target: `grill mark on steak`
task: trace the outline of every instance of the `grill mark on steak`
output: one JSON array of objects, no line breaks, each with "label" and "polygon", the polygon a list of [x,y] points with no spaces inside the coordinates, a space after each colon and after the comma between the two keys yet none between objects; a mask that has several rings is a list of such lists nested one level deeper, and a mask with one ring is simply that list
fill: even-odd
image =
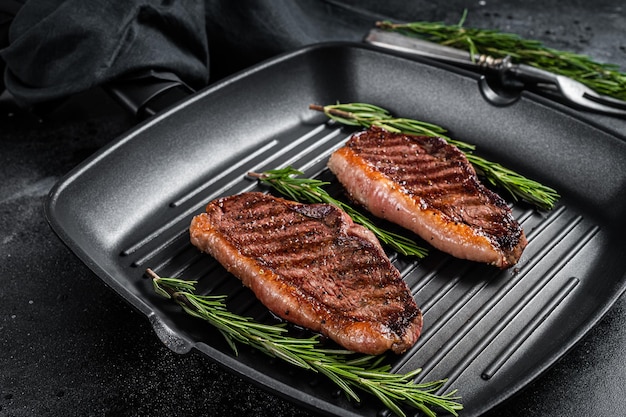
[{"label": "grill mark on steak", "polygon": [[348,191],[351,197],[374,214],[398,224],[416,233],[439,249],[458,257],[492,264],[501,268],[510,267],[518,261],[526,244],[524,233],[503,199],[483,185],[478,179],[475,171],[463,153],[442,138],[391,133],[378,127],[353,135],[344,146],[331,155],[328,166]]},{"label": "grill mark on steak", "polygon": [[282,318],[321,333],[348,349],[369,354],[378,354],[390,349],[397,353],[403,352],[415,343],[421,331],[422,317],[409,289],[397,270],[390,262],[375,236],[362,226],[353,223],[349,216],[337,207],[326,204],[302,204],[260,193],[253,192],[217,199],[207,205],[206,212],[194,217],[190,226],[190,236],[192,244],[216,258],[227,270],[242,280],[269,309]]}]

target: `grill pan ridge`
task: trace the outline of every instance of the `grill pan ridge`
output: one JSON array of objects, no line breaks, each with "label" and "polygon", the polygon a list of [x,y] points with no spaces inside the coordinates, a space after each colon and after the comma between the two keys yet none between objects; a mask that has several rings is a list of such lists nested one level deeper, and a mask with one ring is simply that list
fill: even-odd
[{"label": "grill pan ridge", "polygon": [[[556,187],[564,197],[552,211],[537,210],[523,203],[511,203],[512,210],[527,234],[529,243],[517,267],[504,271],[457,259],[431,248],[428,258],[417,260],[388,252],[424,313],[424,331],[416,345],[403,355],[386,357],[395,372],[423,368],[418,381],[448,378],[444,391],[458,387],[465,409],[462,416],[478,416],[524,387],[570,349],[602,316],[624,290],[626,265],[623,254],[624,203],[620,197],[626,189],[626,145],[623,139],[537,97],[526,95],[512,108],[493,108],[481,100],[475,77],[424,61],[407,59],[357,44],[332,44],[306,48],[250,70],[201,93],[122,138],[62,180],[51,192],[45,211],[55,232],[110,286],[148,317],[160,339],[173,351],[183,353],[194,347],[233,371],[284,397],[319,412],[338,415],[375,416],[382,411],[379,403],[365,394],[359,407],[350,403],[324,378],[266,360],[261,354],[242,347],[236,357],[216,330],[187,315],[169,301],[157,297],[143,273],[148,266],[161,275],[197,280],[199,294],[226,294],[231,311],[269,324],[278,321],[241,283],[207,255],[201,254],[189,242],[187,229],[192,216],[202,211],[210,199],[242,192],[269,190],[246,177],[246,173],[291,165],[309,176],[330,181],[329,193],[343,199],[342,189],[325,165],[331,152],[344,144],[352,132],[307,111],[308,104],[341,101],[364,101],[390,108],[398,114],[442,124],[461,139],[477,144],[488,156]],[[174,168],[155,179],[152,171],[130,163],[141,153],[157,154],[171,148],[172,135],[184,125],[186,145],[185,158],[170,153]],[[595,143],[595,152],[614,174],[610,183],[601,167],[590,168],[586,183],[568,184],[567,177],[586,178],[572,171],[570,154],[590,148],[579,137],[590,133],[585,139]],[[86,230],[83,225],[105,198],[128,200],[126,209],[140,211],[118,233],[106,227],[123,214],[124,206],[99,214],[108,218]],[[226,118],[233,105],[248,112],[250,120],[241,126],[234,117],[229,128],[215,128],[211,119],[198,116],[213,113]],[[133,184],[147,189],[133,192],[115,187],[114,176],[103,165],[115,166]],[[539,115],[524,144],[516,127]],[[609,182],[595,194],[580,193],[603,182]],[[91,201],[93,187],[110,194]],[[219,157],[208,157],[204,166],[202,153],[212,149]],[[559,157],[562,146],[581,147]],[[545,152],[552,152],[557,162],[549,164]],[[395,67],[394,77],[380,77]],[[172,185],[168,179],[174,175],[182,177]],[[475,115],[489,113],[477,124]],[[398,93],[410,79],[414,84]],[[263,102],[278,103],[271,106],[259,106]],[[463,118],[455,108],[465,109]],[[88,201],[88,208],[75,202]]]}]

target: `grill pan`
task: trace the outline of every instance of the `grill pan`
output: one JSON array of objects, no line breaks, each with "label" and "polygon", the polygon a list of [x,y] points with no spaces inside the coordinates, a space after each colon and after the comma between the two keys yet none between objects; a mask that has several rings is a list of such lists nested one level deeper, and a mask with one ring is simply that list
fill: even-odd
[{"label": "grill pan", "polygon": [[361,44],[331,43],[307,47],[255,66],[194,95],[115,140],[64,177],[51,191],[45,207],[48,222],[61,239],[110,287],[148,318],[160,340],[171,350],[183,354],[195,348],[223,366],[274,393],[321,414],[376,417],[383,409],[377,400],[363,393],[361,405],[352,404],[325,378],[279,363],[243,346],[236,357],[217,331],[155,294],[144,272],[148,266],[161,275],[197,280],[199,294],[227,294],[230,310],[268,324],[277,319],[238,281],[213,260],[189,245],[187,228],[190,221],[213,198],[247,191],[268,190],[245,176],[248,171],[261,171],[290,165],[310,176],[332,181],[328,190],[338,197],[342,190],[325,166],[329,154],[344,143],[354,130],[328,122],[324,116],[308,109],[309,104],[331,104],[335,102],[367,102],[387,108],[395,114],[443,125],[452,137],[477,145],[477,153],[557,189],[563,197],[553,210],[545,211],[511,200],[512,209],[530,241],[517,267],[502,272],[486,265],[459,260],[432,249],[427,259],[417,260],[389,253],[424,312],[424,332],[416,346],[401,356],[390,354],[387,360],[399,373],[421,367],[420,381],[449,378],[445,391],[457,388],[464,404],[463,416],[479,416],[529,384],[577,343],[601,318],[626,288],[625,228],[626,198],[626,124],[619,120],[590,117],[536,95],[525,93],[511,106],[499,107],[489,104],[479,92],[478,75],[424,59],[408,58]]}]

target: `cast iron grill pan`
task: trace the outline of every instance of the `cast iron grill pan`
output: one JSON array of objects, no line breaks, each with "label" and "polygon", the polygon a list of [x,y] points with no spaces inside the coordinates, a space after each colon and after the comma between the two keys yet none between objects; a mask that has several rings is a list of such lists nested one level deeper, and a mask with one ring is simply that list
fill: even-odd
[{"label": "cast iron grill pan", "polygon": [[[270,191],[247,177],[246,173],[291,165],[308,175],[330,181],[329,193],[343,199],[343,190],[326,167],[327,157],[355,131],[326,121],[325,117],[308,109],[308,105],[361,101],[381,105],[396,114],[444,125],[452,136],[477,145],[480,154],[556,188],[563,196],[554,210],[542,211],[520,202],[509,202],[530,241],[517,267],[504,271],[451,257],[431,248],[429,257],[419,261],[389,252],[424,313],[424,333],[415,346],[403,355],[388,355],[387,360],[398,373],[422,367],[419,381],[448,378],[445,389],[458,388],[465,408],[462,416],[478,416],[526,386],[565,353],[603,316],[626,287],[625,231],[626,141],[615,129],[536,96],[524,95],[511,107],[495,107],[482,100],[475,75],[425,61],[404,58],[366,46],[340,43],[308,47],[264,63],[199,93],[110,144],[65,177],[51,192],[46,208],[48,221],[61,238],[100,278],[148,318],[162,342],[175,352],[184,353],[193,348],[270,391],[323,414],[376,416],[383,411],[378,401],[364,394],[360,405],[351,403],[325,378],[280,364],[242,345],[236,357],[218,332],[200,320],[187,316],[175,304],[156,295],[144,273],[148,266],[161,275],[197,280],[199,294],[227,294],[229,309],[267,324],[279,321],[241,283],[207,255],[201,254],[189,242],[187,229],[191,218],[214,198],[247,191]],[[293,327],[294,334],[308,335],[307,331]]]}]

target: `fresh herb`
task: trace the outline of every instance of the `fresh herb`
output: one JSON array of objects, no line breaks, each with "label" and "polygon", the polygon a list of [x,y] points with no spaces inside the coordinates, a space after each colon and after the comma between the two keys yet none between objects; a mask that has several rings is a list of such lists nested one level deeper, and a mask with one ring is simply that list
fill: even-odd
[{"label": "fresh herb", "polygon": [[449,25],[439,22],[424,22],[394,23],[387,21],[376,22],[379,28],[398,32],[410,36],[415,36],[429,41],[456,48],[466,50],[474,57],[485,54],[497,58],[511,57],[515,62],[529,65],[572,78],[588,86],[596,91],[619,99],[626,100],[626,73],[621,72],[618,65],[597,62],[587,56],[570,52],[549,48],[538,41],[525,39],[515,34],[485,29],[463,27],[468,12],[465,11],[459,23],[455,25]]},{"label": "fresh herb", "polygon": [[310,105],[311,109],[324,112],[329,118],[346,125],[367,127],[376,126],[392,132],[440,137],[461,150],[479,174],[490,183],[507,191],[514,200],[523,200],[545,209],[552,209],[560,195],[553,189],[521,175],[497,163],[491,162],[473,153],[475,146],[446,136],[446,130],[436,125],[406,118],[394,118],[386,109],[367,103],[340,103],[333,105]]},{"label": "fresh herb", "polygon": [[352,219],[356,223],[360,224],[368,229],[384,244],[404,255],[422,258],[426,256],[428,251],[409,238],[381,228],[376,225],[367,217],[347,204],[330,196],[322,187],[330,183],[318,179],[302,178],[294,177],[304,173],[291,167],[271,170],[260,173],[249,173],[248,175],[270,185],[280,193],[296,201],[314,203],[323,203],[332,204],[344,210]]},{"label": "fresh herb", "polygon": [[353,388],[358,388],[374,395],[387,407],[399,416],[405,416],[402,405],[413,407],[432,417],[436,416],[434,409],[441,409],[456,416],[462,408],[455,390],[442,395],[435,394],[445,384],[446,380],[440,380],[418,384],[413,381],[422,369],[417,369],[404,374],[390,373],[390,365],[381,364],[385,356],[359,355],[345,349],[325,349],[321,347],[317,335],[307,338],[295,338],[288,335],[288,329],[281,325],[267,325],[255,322],[251,318],[239,316],[228,311],[225,302],[225,296],[195,295],[195,282],[172,278],[162,278],[149,268],[146,272],[151,278],[155,292],[178,303],[188,314],[206,321],[217,328],[237,355],[237,343],[248,345],[272,357],[283,360],[292,365],[325,375],[343,391],[347,396],[358,403],[361,400]]}]

